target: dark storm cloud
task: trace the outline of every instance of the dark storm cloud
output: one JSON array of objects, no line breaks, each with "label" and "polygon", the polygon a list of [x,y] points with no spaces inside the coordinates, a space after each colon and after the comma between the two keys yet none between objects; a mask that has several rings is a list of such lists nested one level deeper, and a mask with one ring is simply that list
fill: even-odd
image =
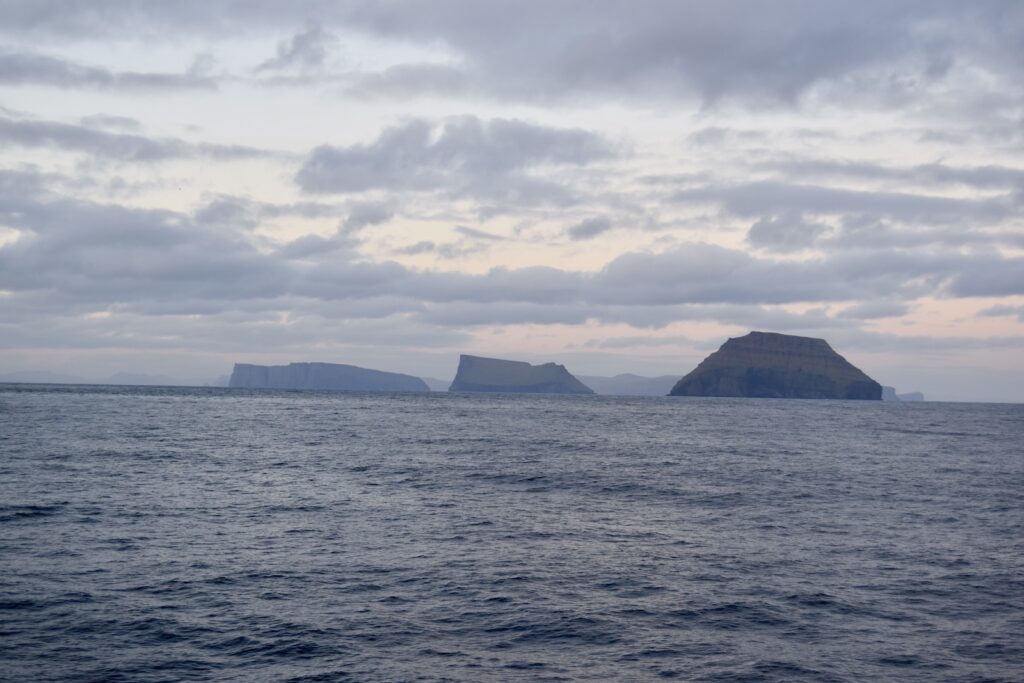
[{"label": "dark storm cloud", "polygon": [[421,191],[446,190],[450,195],[532,203],[559,203],[566,192],[558,184],[525,175],[526,170],[544,166],[583,165],[613,156],[613,149],[598,136],[583,130],[548,128],[515,120],[497,119],[484,121],[471,116],[447,121],[437,128],[425,121],[418,120],[384,130],[374,142],[343,147],[320,146],[311,152],[295,179],[306,192],[346,194],[376,189]]},{"label": "dark storm cloud", "polygon": [[144,90],[216,89],[216,81],[198,72],[191,72],[179,74],[114,71],[104,68],[78,64],[59,58],[38,54],[0,51],[0,85],[41,85],[65,88],[87,87],[105,89]]},{"label": "dark storm cloud", "polygon": [[202,143],[192,143],[176,138],[152,138],[136,134],[114,133],[86,126],[31,119],[17,119],[0,116],[0,141],[8,145],[26,147],[47,147],[86,153],[100,157],[130,162],[154,162],[177,158],[204,156],[228,160],[263,157],[284,156],[280,153],[243,146]]}]

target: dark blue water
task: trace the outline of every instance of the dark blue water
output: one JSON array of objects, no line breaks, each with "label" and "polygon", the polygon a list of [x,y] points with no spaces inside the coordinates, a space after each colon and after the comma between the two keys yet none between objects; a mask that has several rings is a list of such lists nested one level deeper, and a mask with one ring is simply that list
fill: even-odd
[{"label": "dark blue water", "polygon": [[10,681],[561,681],[568,680],[829,681],[1024,681],[1024,406],[714,399],[274,393],[195,389],[47,388],[0,386],[0,678]]}]

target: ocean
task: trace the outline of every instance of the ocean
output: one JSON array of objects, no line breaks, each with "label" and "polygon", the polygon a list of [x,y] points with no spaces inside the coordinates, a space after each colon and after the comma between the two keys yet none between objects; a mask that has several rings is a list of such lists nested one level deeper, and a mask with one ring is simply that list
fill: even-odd
[{"label": "ocean", "polygon": [[281,392],[214,389],[1,385],[0,390],[0,679],[7,681],[903,681],[1024,681],[1024,405],[776,400]]}]

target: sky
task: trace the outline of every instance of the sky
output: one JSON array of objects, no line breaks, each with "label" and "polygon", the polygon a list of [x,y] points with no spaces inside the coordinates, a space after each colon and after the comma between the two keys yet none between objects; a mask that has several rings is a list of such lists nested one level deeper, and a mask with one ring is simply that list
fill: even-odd
[{"label": "sky", "polygon": [[564,364],[577,375],[684,374],[728,338],[759,330],[818,337],[881,383],[939,400],[1024,401],[1024,28],[1024,3],[1009,1],[557,1],[129,1],[8,0],[0,4],[0,375],[38,369],[98,378],[117,372],[154,373],[202,384],[230,372],[233,363],[335,362],[451,379],[461,353]]}]

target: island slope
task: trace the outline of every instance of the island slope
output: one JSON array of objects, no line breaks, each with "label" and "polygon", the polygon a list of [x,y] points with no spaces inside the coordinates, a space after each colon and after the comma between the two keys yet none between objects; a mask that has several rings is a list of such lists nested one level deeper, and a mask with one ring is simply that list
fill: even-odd
[{"label": "island slope", "polygon": [[310,390],[363,391],[395,391],[426,392],[430,389],[421,379],[408,375],[368,369],[350,365],[315,362],[303,362],[280,366],[267,366],[247,364],[236,364],[227,386],[238,388],[301,389]]},{"label": "island slope", "polygon": [[699,366],[681,379],[669,393],[673,396],[754,397],[881,400],[882,386],[844,359],[822,339],[755,331],[742,337],[728,339],[721,348],[702,361]]},{"label": "island slope", "polygon": [[449,388],[449,392],[495,392],[528,393],[591,394],[594,392],[568,372],[564,366],[552,363],[535,366],[525,362],[487,358],[461,354],[457,375]]}]

